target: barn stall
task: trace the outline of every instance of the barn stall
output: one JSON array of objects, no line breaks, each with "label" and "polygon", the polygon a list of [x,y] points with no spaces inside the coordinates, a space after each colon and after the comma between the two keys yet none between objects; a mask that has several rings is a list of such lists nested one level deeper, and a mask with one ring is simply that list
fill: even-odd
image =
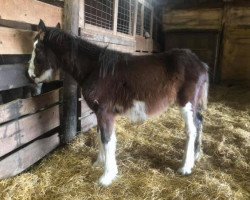
[{"label": "barn stall", "polygon": [[[96,127],[84,134],[79,134],[73,142],[56,150],[36,165],[15,177],[0,181],[0,198],[5,199],[197,199],[246,199],[250,198],[249,177],[250,105],[249,80],[250,76],[248,35],[250,5],[247,1],[227,2],[190,0],[166,1],[125,1],[121,0],[107,1],[79,1],[79,36],[103,46],[121,51],[137,54],[151,54],[177,47],[191,49],[210,66],[210,74],[211,89],[208,109],[205,114],[204,141],[204,154],[191,177],[182,177],[176,173],[181,161],[185,139],[183,131],[184,125],[177,107],[173,107],[165,114],[138,125],[133,125],[125,119],[119,118],[117,125],[118,147],[117,156],[120,173],[118,180],[108,188],[100,188],[96,183],[102,171],[91,167],[97,155]],[[32,93],[35,88],[25,76],[25,67],[32,49],[32,37],[39,19],[43,19],[51,26],[55,26],[58,21],[62,23],[63,1],[33,1],[29,0],[9,1],[0,0],[1,26],[3,37],[1,52],[2,61],[1,66],[5,73],[0,72],[0,83],[3,79],[1,92],[2,104],[0,134],[8,132],[1,137],[1,147],[0,174],[8,172],[8,176],[16,175],[29,167],[62,143],[57,133],[61,134],[60,125],[64,119],[60,120],[59,111],[62,107],[64,86],[61,81],[48,84],[42,93],[36,96]],[[78,103],[78,131],[85,132],[96,123],[92,111],[88,109],[80,94],[77,94]],[[64,75],[60,74],[57,79],[64,81]],[[17,8],[20,13],[11,12]],[[53,3],[56,7],[43,2]],[[7,38],[14,38],[14,41]]]}]

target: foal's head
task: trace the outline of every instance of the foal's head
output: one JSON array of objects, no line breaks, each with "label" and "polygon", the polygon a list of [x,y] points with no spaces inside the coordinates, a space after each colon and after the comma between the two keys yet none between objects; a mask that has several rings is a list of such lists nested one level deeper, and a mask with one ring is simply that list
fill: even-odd
[{"label": "foal's head", "polygon": [[[38,27],[38,33],[35,38],[34,46],[31,58],[29,65],[28,73],[31,79],[32,79],[37,83],[44,82],[48,82],[52,80],[55,74],[55,72],[57,68],[57,59],[53,51],[46,45],[44,40],[47,32],[47,28],[42,20],[40,20]],[[60,28],[60,24],[59,23],[56,27],[56,28]]]}]

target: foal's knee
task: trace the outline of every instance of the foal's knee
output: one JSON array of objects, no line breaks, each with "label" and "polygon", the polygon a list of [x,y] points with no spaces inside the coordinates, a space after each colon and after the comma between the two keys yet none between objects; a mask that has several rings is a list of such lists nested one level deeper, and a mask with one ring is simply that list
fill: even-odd
[{"label": "foal's knee", "polygon": [[110,143],[109,142],[111,138],[111,136],[109,132],[105,131],[105,129],[104,128],[100,128],[101,136],[101,142],[104,144]]}]

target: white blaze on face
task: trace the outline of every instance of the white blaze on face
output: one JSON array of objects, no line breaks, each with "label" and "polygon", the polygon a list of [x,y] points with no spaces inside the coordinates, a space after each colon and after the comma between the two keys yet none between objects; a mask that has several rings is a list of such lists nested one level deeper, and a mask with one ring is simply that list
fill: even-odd
[{"label": "white blaze on face", "polygon": [[35,72],[34,74],[35,69],[34,60],[36,55],[35,52],[36,46],[38,42],[38,41],[37,39],[34,43],[33,48],[34,46],[31,58],[29,65],[28,73],[31,78],[34,77],[35,77]]},{"label": "white blaze on face", "polygon": [[40,76],[41,77],[36,77],[35,72],[35,67],[36,67],[34,63],[35,57],[36,55],[35,50],[38,43],[38,40],[36,40],[33,45],[34,47],[31,58],[29,65],[28,73],[30,77],[34,79],[36,83],[39,83],[51,81],[53,78],[53,70],[51,69],[49,69],[43,72]]}]

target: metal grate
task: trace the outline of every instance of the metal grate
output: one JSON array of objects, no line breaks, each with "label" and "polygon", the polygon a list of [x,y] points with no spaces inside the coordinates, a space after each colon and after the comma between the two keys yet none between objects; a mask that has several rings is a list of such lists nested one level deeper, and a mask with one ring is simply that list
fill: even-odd
[{"label": "metal grate", "polygon": [[137,17],[136,32],[137,35],[142,35],[142,29],[141,31],[142,27],[142,4],[140,3],[138,3]]},{"label": "metal grate", "polygon": [[134,15],[135,4],[135,0],[119,0],[118,9],[118,16],[117,27],[117,31],[123,33],[131,35],[133,34]]},{"label": "metal grate", "polygon": [[113,0],[85,0],[85,23],[91,24],[96,26],[111,30],[113,29]]},{"label": "metal grate", "polygon": [[151,31],[151,14],[152,12],[149,8],[145,7],[144,8],[144,35],[147,31],[150,35]]}]

